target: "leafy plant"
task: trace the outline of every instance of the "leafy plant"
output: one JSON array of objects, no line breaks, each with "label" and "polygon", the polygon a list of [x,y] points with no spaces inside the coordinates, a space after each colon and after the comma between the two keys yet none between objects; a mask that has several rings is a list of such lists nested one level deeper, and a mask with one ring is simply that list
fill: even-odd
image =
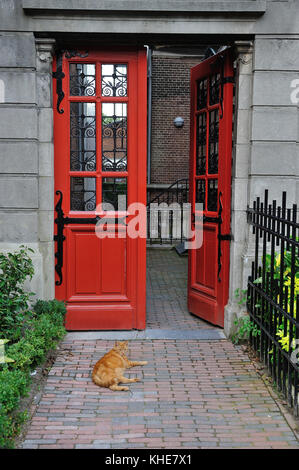
[{"label": "leafy plant", "polygon": [[[296,316],[296,299],[299,294],[299,257],[295,256],[294,275],[294,292],[291,297],[292,269],[292,252],[285,249],[284,254],[283,272],[282,273],[281,259],[281,253],[275,253],[275,256],[273,264],[273,272],[274,286],[270,285],[271,281],[268,276],[268,285],[266,287],[271,293],[272,297],[276,299],[278,304],[280,300],[279,293],[281,281],[284,289],[287,288],[287,298],[285,302],[286,312],[291,313],[291,304],[295,318]],[[291,345],[289,341],[290,323],[287,319],[284,324],[277,325],[276,335],[283,350],[289,352],[290,348],[295,349],[295,342],[293,341]],[[266,274],[271,272],[271,257],[268,253],[265,258],[265,268]],[[259,277],[253,282],[260,285],[263,281],[263,277]],[[293,326],[293,338],[295,335],[295,326]],[[262,305],[259,304],[256,306],[260,307]],[[275,316],[273,312],[271,316]],[[264,277],[267,281],[267,276]]]},{"label": "leafy plant", "polygon": [[259,335],[260,335],[260,331],[257,326],[254,322],[250,320],[250,318],[246,316],[247,317],[242,317],[236,320],[235,320],[234,324],[236,328],[236,330],[232,336],[231,338],[233,343],[238,344],[243,341],[247,341],[249,337],[250,333],[255,337]]},{"label": "leafy plant", "polygon": [[53,348],[65,333],[64,320],[66,309],[64,303],[56,300],[48,301],[37,301],[32,309],[29,305],[33,293],[26,291],[24,285],[26,279],[32,279],[34,269],[30,254],[34,251],[21,245],[19,250],[13,253],[0,253],[0,337],[0,347],[2,348],[10,341],[11,343],[4,352],[1,348],[0,373],[0,448],[13,448],[13,441],[26,417],[27,412],[17,412],[21,397],[25,395],[29,388],[31,379],[30,374],[31,369],[40,363],[45,358],[47,351]]},{"label": "leafy plant", "polygon": [[24,283],[27,278],[31,280],[34,273],[34,269],[32,261],[28,253],[34,250],[21,246],[19,251],[12,253],[0,253],[0,327],[1,335],[7,338],[15,340],[21,335],[22,326],[29,313],[28,311],[29,301],[33,293],[26,292],[24,288]]},{"label": "leafy plant", "polygon": [[3,448],[9,449],[14,448],[14,438],[19,434],[21,426],[26,420],[28,418],[28,414],[26,410],[22,412],[16,412],[12,415],[13,414],[7,414],[5,410],[1,407],[0,403],[0,449]]},{"label": "leafy plant", "polygon": [[234,293],[236,298],[238,301],[238,305],[240,305],[241,306],[246,304],[247,300],[247,289],[241,289],[237,288]]},{"label": "leafy plant", "polygon": [[12,370],[12,371],[5,367],[0,373],[0,402],[2,406],[7,412],[11,412],[15,408],[17,407],[19,403],[20,397],[25,395],[27,391],[30,382],[30,378],[29,374],[24,373],[19,370]]},{"label": "leafy plant", "polygon": [[55,300],[48,301],[38,300],[34,306],[33,305],[33,310],[36,315],[39,316],[43,314],[47,314],[51,315],[51,319],[53,323],[58,324],[56,323],[60,324],[62,319],[64,319],[66,311],[66,307],[64,302],[53,299]]},{"label": "leafy plant", "polygon": [[26,413],[17,413],[17,408],[20,402],[20,398],[26,394],[29,388],[31,379],[30,374],[31,369],[40,363],[45,358],[47,351],[55,347],[56,343],[65,335],[64,318],[66,310],[64,303],[54,300],[52,301],[38,301],[33,308],[32,314],[26,321],[23,326],[23,337],[7,348],[6,354],[15,361],[0,365],[0,448],[8,448],[13,447],[13,440],[18,433],[22,423],[26,418]]},{"label": "leafy plant", "polygon": [[32,367],[40,363],[44,358],[47,351],[55,347],[57,341],[63,337],[65,333],[64,322],[64,318],[66,310],[64,303],[56,300],[50,301],[38,301],[33,308],[35,315],[26,322],[23,337],[16,343],[7,348],[7,355],[15,361],[10,366],[11,370],[17,368],[24,370]]}]

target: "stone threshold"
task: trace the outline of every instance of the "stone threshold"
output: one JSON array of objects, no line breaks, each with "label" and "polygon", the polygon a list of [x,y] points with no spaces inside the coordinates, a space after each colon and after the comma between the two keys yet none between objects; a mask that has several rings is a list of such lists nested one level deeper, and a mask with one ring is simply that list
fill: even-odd
[{"label": "stone threshold", "polygon": [[106,340],[160,340],[158,339],[165,340],[204,340],[208,341],[215,340],[222,340],[227,338],[222,330],[217,328],[213,329],[184,330],[168,329],[154,329],[148,328],[144,330],[114,331],[90,331],[68,332],[65,338],[66,341],[79,340],[97,340],[101,339]]}]

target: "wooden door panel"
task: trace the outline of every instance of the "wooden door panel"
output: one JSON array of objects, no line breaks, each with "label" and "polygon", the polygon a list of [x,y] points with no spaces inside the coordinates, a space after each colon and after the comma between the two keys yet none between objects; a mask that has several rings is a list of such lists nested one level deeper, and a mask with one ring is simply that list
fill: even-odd
[{"label": "wooden door panel", "polygon": [[69,260],[70,266],[69,273],[70,271],[70,289],[71,295],[91,294],[95,295],[99,294],[99,286],[97,274],[97,269],[99,261],[99,244],[94,236],[94,231],[86,229],[76,230],[69,229],[69,236],[71,240],[71,255]]},{"label": "wooden door panel", "polygon": [[72,330],[130,330],[137,312],[130,306],[125,305],[121,306],[117,303],[112,303],[104,305],[97,302],[94,303],[90,302],[88,304],[68,303],[66,318],[67,329]]},{"label": "wooden door panel", "polygon": [[215,267],[217,263],[216,258],[217,236],[217,230],[215,226],[205,226],[203,233],[203,248],[205,255],[205,262],[204,266],[205,280],[204,285],[211,291],[211,295],[216,296],[217,279],[215,274],[216,270],[211,268],[211,266]]},{"label": "wooden door panel", "polygon": [[194,269],[194,274],[195,278],[193,283],[191,287],[201,289],[211,295],[215,296],[215,292],[217,285],[216,280],[215,269],[211,269],[211,266],[214,266],[216,262],[217,233],[217,232],[214,226],[203,226],[203,244],[201,248],[195,250],[195,264],[198,269]]},{"label": "wooden door panel", "polygon": [[[202,217],[202,225],[195,225],[197,230],[203,226],[202,247],[189,250],[188,305],[189,311],[214,324],[224,326],[224,309],[228,296],[229,248],[231,181],[232,118],[233,92],[233,59],[231,49],[227,49],[203,61],[197,66],[191,69],[191,103],[190,126],[190,200],[194,221]],[[200,210],[196,204],[201,204]]]},{"label": "wooden door panel", "polygon": [[67,279],[69,296],[69,301],[81,300],[82,302],[91,300],[95,301],[108,300],[129,301],[126,291],[126,278],[127,274],[126,265],[126,260],[127,254],[125,238],[108,238],[100,239],[95,236],[94,227],[82,227],[75,226],[66,228],[66,239],[69,241],[68,246],[68,253],[66,261],[68,275]]},{"label": "wooden door panel", "polygon": [[127,272],[126,267],[126,239],[121,238],[117,239],[118,238],[112,239],[107,238],[102,240],[101,241],[101,252],[102,256],[101,263],[101,288],[102,294],[125,295],[126,291],[126,276]]}]

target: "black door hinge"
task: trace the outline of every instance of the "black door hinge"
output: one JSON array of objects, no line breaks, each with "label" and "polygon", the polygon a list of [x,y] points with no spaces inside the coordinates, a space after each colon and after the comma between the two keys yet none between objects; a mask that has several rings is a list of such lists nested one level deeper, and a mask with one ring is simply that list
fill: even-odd
[{"label": "black door hinge", "polygon": [[218,234],[218,239],[220,239],[222,241],[231,241],[233,238],[232,234]]}]

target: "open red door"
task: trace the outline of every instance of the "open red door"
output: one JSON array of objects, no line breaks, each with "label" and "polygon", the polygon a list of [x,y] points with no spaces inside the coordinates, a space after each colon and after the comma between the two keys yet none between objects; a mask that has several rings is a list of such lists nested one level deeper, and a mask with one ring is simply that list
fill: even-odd
[{"label": "open red door", "polygon": [[[218,326],[224,326],[224,308],[228,299],[229,273],[229,254],[231,199],[231,161],[232,139],[233,83],[233,63],[231,49],[227,49],[205,60],[191,70],[191,101],[190,164],[190,199],[192,210],[192,229],[198,230],[203,227],[203,240],[201,248],[189,249],[188,307],[190,312]],[[203,207],[203,213],[196,209],[195,203],[201,203]]]},{"label": "open red door", "polygon": [[[61,51],[54,62],[54,132],[55,154],[55,194],[56,298],[67,301],[66,329],[70,330],[145,329],[146,238],[128,238],[126,226],[132,216],[127,214],[126,209],[130,204],[138,202],[146,205],[146,96],[147,70],[145,50],[84,50]],[[107,237],[99,238],[94,228],[103,217],[110,220],[102,227],[107,231]],[[103,202],[114,206],[108,212],[100,207]],[[121,195],[127,198],[121,208],[118,199]]]}]

